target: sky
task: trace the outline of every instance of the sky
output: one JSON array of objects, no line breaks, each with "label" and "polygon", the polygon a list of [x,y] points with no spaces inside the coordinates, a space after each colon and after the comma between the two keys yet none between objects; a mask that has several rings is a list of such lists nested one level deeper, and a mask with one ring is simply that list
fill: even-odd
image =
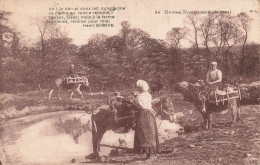
[{"label": "sky", "polygon": [[[71,23],[67,24],[58,24],[68,32],[68,37],[72,38],[74,43],[78,45],[86,44],[89,38],[95,34],[102,33],[110,36],[113,35],[118,34],[121,27],[120,23],[123,21],[127,21],[131,23],[131,27],[139,28],[149,33],[153,38],[160,39],[165,39],[167,32],[171,30],[172,27],[183,27],[185,18],[187,17],[187,14],[165,14],[165,10],[172,11],[181,11],[185,10],[190,11],[196,11],[219,10],[230,11],[232,15],[236,15],[241,12],[245,12],[253,19],[250,27],[248,41],[260,43],[260,2],[257,0],[167,0],[169,1],[161,0],[94,0],[0,0],[0,10],[3,10],[13,12],[10,20],[12,25],[25,36],[32,41],[37,41],[39,38],[39,32],[37,28],[33,23],[33,20],[44,16],[48,16],[50,6],[51,7],[98,7],[125,7],[125,10],[117,11],[112,12],[116,19],[110,20],[116,27],[102,27],[96,28],[84,27],[80,24]],[[160,11],[160,14],[155,14],[156,11]]]}]

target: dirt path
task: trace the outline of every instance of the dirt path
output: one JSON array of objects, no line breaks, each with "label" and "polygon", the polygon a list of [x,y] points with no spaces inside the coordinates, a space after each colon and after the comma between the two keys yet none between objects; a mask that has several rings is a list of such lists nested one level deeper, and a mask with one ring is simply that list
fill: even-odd
[{"label": "dirt path", "polygon": [[[214,124],[212,130],[205,130],[196,123],[200,120],[192,121],[190,124],[190,133],[184,133],[180,134],[178,138],[173,139],[164,143],[163,146],[169,146],[175,152],[165,155],[159,156],[159,162],[163,162],[163,160],[170,159],[173,164],[259,164],[260,148],[260,111],[259,106],[255,105],[248,106],[242,107],[242,119],[237,123],[235,127],[231,129],[229,128],[231,119],[231,114],[214,114]],[[192,117],[196,118],[197,115],[193,114]]]}]

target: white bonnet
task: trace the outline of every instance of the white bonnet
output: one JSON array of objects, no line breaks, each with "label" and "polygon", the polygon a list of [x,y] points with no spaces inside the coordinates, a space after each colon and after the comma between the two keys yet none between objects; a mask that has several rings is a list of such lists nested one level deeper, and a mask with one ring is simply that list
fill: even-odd
[{"label": "white bonnet", "polygon": [[212,65],[217,65],[217,62],[213,61],[215,62],[211,62]]},{"label": "white bonnet", "polygon": [[137,84],[137,86],[141,88],[144,92],[148,92],[149,88],[149,86],[147,82],[143,80],[138,80],[136,84]]}]

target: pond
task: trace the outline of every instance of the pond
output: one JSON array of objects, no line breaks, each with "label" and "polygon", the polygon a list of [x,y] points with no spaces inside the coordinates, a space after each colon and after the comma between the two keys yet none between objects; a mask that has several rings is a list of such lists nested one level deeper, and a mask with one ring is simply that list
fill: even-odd
[{"label": "pond", "polygon": [[[0,150],[0,154],[4,155],[0,159],[7,164],[31,164],[35,165],[64,164],[70,163],[72,159],[76,159],[79,162],[84,162],[85,156],[92,153],[92,148],[91,121],[91,116],[83,112],[54,112],[52,113],[35,115],[9,121],[5,123],[1,123],[0,138],[1,147]],[[134,130],[124,134],[115,133],[112,131],[107,131],[100,144],[119,145],[119,139],[124,140],[128,148],[133,148]],[[180,126],[174,123],[170,123],[167,121],[162,121],[158,119],[157,123],[160,141],[161,143],[166,139],[177,136],[176,131],[179,130]],[[101,147],[101,155],[108,155],[112,149],[105,147]]]}]

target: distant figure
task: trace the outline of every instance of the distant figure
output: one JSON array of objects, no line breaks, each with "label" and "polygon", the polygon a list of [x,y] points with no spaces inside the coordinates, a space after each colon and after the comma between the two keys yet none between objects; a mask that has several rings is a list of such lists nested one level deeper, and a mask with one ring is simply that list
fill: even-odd
[{"label": "distant figure", "polygon": [[75,68],[74,64],[71,64],[71,66],[68,73],[68,76],[73,78],[76,77],[75,69],[73,68]]}]

